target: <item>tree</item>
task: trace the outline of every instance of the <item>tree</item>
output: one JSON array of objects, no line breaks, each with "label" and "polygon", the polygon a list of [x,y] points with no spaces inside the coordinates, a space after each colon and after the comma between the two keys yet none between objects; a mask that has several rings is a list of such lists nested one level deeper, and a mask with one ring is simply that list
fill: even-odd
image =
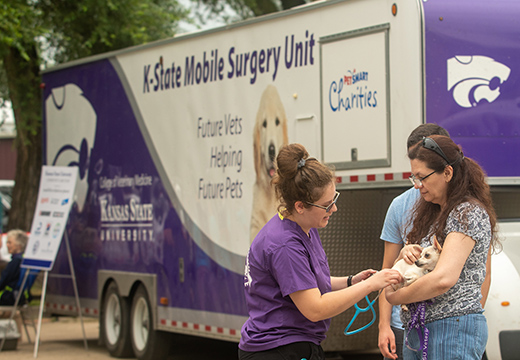
[{"label": "tree", "polygon": [[59,63],[172,36],[176,31],[175,25],[182,18],[187,17],[187,11],[175,0],[3,0],[0,4],[0,96],[9,98],[12,104],[17,132],[15,143],[17,158],[15,181],[8,229],[13,228],[30,229],[37,196],[42,162],[41,149],[42,144],[41,121],[41,83],[40,70],[49,64]]},{"label": "tree", "polygon": [[[192,2],[199,5],[199,11],[197,15],[200,21],[203,22],[212,16],[217,16],[221,18],[226,22],[230,22],[268,14],[289,9],[293,7],[311,2],[312,0],[227,0],[223,1],[219,0],[192,0]],[[236,16],[230,15],[226,15],[225,7],[229,7]],[[204,5],[208,10],[210,14],[204,14],[201,10],[201,5]]]},{"label": "tree", "polygon": [[39,83],[40,60],[38,54],[37,38],[42,34],[43,29],[39,23],[37,14],[32,7],[19,1],[4,1],[0,6],[0,52],[3,86],[2,95],[7,94],[12,103],[17,127],[17,136],[15,143],[17,154],[16,174],[15,179],[16,183],[13,195],[11,217],[13,225],[28,231],[36,199],[41,163],[41,143],[40,128],[41,120],[40,111],[41,105]]}]

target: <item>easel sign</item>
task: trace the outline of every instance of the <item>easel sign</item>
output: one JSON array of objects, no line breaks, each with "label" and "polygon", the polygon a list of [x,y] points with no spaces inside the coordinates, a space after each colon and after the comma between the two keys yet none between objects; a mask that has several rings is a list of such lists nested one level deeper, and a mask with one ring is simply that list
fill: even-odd
[{"label": "easel sign", "polygon": [[42,171],[39,190],[36,207],[28,242],[22,263],[22,267],[50,271],[53,267],[56,256],[59,249],[66,225],[73,199],[78,171],[78,167],[67,167],[43,166]]},{"label": "easel sign", "polygon": [[[28,241],[22,262],[21,267],[43,271],[44,275],[34,354],[34,358],[37,357],[43,313],[49,273],[52,269],[63,238],[64,238],[70,267],[70,275],[55,275],[59,277],[68,278],[72,280],[75,296],[76,305],[81,323],[85,348],[88,349],[82,315],[74,269],[68,237],[65,230],[73,200],[78,173],[78,167],[43,166],[40,180],[40,184],[35,212]],[[22,284],[22,289],[29,273],[28,270]],[[19,300],[19,295],[16,301],[15,307]]]}]

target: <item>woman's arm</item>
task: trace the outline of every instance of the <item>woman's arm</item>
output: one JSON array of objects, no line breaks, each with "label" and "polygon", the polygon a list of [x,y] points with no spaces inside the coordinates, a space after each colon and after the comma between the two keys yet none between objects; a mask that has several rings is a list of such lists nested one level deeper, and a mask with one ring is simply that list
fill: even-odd
[{"label": "woman's arm", "polygon": [[[395,351],[395,337],[393,332],[391,329],[391,323],[392,305],[387,302],[385,296],[380,296],[378,301],[379,303],[379,328],[378,345],[383,356],[387,358],[396,358]],[[397,244],[389,242],[385,242],[384,256],[382,268],[391,268],[394,264],[400,253],[403,244]]]},{"label": "woman's arm", "polygon": [[384,269],[365,280],[358,283],[350,287],[339,290],[326,293],[322,295],[318,288],[303,290],[290,294],[291,299],[302,314],[309,320],[314,322],[328,319],[341,313],[351,307],[365,296],[372,292],[379,290],[391,284],[395,284],[401,281],[401,276],[397,270]]},{"label": "woman's arm", "polygon": [[[331,275],[331,285],[332,291],[335,291],[343,289],[347,287],[348,287],[348,278],[350,277],[332,277]],[[369,269],[360,272],[352,277],[351,281],[351,285],[353,285],[358,283],[367,279],[375,273],[378,272],[375,270]]]},{"label": "woman's arm", "polygon": [[427,300],[447,292],[450,288],[454,286],[459,278],[465,263],[475,245],[475,241],[463,233],[453,232],[447,235],[438,263],[435,268],[431,273],[427,274],[412,284],[395,292],[392,288],[386,288],[386,298],[389,303],[394,305],[403,304],[407,304]]}]

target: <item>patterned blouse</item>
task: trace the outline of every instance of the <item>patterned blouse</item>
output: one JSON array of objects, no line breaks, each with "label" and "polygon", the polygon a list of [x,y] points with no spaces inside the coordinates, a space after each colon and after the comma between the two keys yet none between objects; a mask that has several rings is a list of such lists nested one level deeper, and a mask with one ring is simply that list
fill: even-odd
[{"label": "patterned blouse", "polygon": [[[481,297],[481,286],[485,278],[487,256],[492,236],[491,224],[487,211],[478,203],[465,202],[460,204],[449,214],[444,232],[445,239],[449,233],[454,232],[465,234],[475,240],[475,245],[465,263],[457,283],[445,293],[434,298],[432,303],[426,305],[426,323],[452,317],[484,312],[480,303]],[[401,311],[401,319],[406,327],[411,318],[410,312]],[[433,241],[433,237],[428,236],[422,239],[420,246],[425,247],[431,245]]]}]

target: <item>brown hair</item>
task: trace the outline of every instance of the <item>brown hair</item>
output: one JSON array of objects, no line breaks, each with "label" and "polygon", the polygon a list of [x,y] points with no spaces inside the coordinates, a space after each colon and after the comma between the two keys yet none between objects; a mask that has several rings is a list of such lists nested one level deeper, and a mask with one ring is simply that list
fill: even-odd
[{"label": "brown hair", "polygon": [[313,203],[319,199],[323,194],[326,186],[332,183],[335,178],[333,169],[330,168],[314,158],[310,158],[306,148],[300,144],[290,144],[282,147],[280,150],[276,160],[276,173],[271,182],[275,187],[276,195],[280,203],[278,210],[291,214],[294,209],[295,202],[301,201],[308,207],[307,203]]},{"label": "brown hair", "polygon": [[432,123],[428,123],[420,125],[411,132],[407,140],[407,150],[425,137],[433,135],[441,135],[445,136],[450,137],[450,136],[447,130],[436,124]]},{"label": "brown hair", "polygon": [[[419,243],[422,239],[430,234],[431,226],[440,243],[444,243],[444,230],[448,216],[455,207],[464,202],[472,202],[480,204],[488,213],[491,225],[492,236],[491,245],[495,251],[500,245],[497,238],[496,227],[496,215],[493,205],[489,186],[486,181],[483,169],[473,160],[464,156],[460,148],[447,136],[433,135],[428,137],[433,139],[442,150],[449,163],[434,151],[424,147],[422,139],[408,151],[408,156],[411,161],[415,159],[425,163],[428,168],[441,172],[449,165],[453,167],[453,175],[447,189],[447,202],[441,210],[440,205],[425,201],[421,196],[414,209],[413,220],[413,227],[408,236],[409,243]],[[465,218],[461,217],[463,224]]]}]

